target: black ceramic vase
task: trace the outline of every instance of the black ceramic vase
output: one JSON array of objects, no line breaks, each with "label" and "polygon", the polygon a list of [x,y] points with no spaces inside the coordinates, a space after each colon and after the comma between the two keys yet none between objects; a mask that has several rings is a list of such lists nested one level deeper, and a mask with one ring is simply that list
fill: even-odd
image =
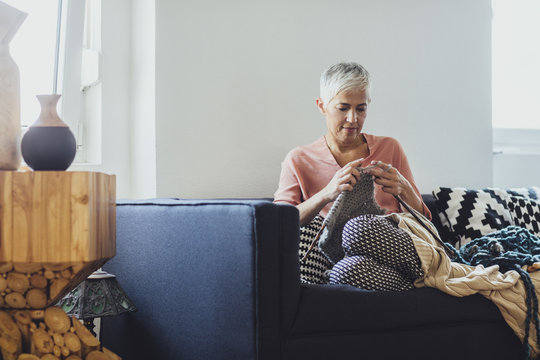
[{"label": "black ceramic vase", "polygon": [[76,150],[76,141],[74,136],[67,125],[59,117],[56,110],[56,105],[61,95],[36,95],[41,104],[41,113],[38,119],[28,129],[22,139],[21,148],[23,158],[27,165],[34,170],[41,170],[62,171],[67,169],[71,164],[75,156]]}]

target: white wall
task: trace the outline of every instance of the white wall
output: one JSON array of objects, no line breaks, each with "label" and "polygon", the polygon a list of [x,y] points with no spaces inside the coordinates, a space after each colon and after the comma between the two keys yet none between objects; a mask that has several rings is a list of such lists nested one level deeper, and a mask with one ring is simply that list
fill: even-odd
[{"label": "white wall", "polygon": [[420,191],[427,192],[440,185],[479,187],[488,186],[492,183],[490,32],[491,11],[490,0],[446,0],[316,1],[276,1],[258,2],[234,0],[225,3],[215,0],[200,3],[167,0],[103,1],[103,59],[102,158],[100,164],[93,166],[72,166],[73,170],[94,170],[117,174],[118,197],[178,196],[183,197],[270,197],[276,188],[282,159],[291,148],[314,140],[325,132],[324,121],[314,106],[320,73],[330,64],[343,60],[354,60],[363,63],[373,75],[373,101],[365,132],[397,137],[406,148]]},{"label": "white wall", "polygon": [[131,162],[131,197],[151,198],[156,196],[156,156],[155,115],[155,5],[154,0],[132,0],[132,9],[131,40],[132,45],[131,52],[131,80],[132,84],[131,91],[131,142],[130,146]]},{"label": "white wall", "polygon": [[420,191],[427,192],[440,185],[478,187],[492,185],[490,24],[491,20],[491,0],[413,0],[297,1],[281,0],[265,1],[231,0],[189,1],[155,0],[156,20],[155,67],[156,123],[156,178],[157,196],[201,197],[271,197],[278,183],[281,160],[293,146],[311,142],[325,132],[324,121],[315,107],[320,73],[329,65],[342,60],[353,60],[362,63],[373,75],[373,100],[365,132],[397,137],[407,151]]}]

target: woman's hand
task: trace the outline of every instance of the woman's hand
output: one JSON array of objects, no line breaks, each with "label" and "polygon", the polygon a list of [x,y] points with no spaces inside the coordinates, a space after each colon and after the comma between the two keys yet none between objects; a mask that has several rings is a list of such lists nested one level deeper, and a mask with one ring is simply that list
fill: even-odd
[{"label": "woman's hand", "polygon": [[301,227],[305,225],[311,221],[328,203],[334,201],[342,191],[353,190],[353,187],[360,175],[359,171],[356,168],[360,166],[363,159],[358,159],[347,164],[339,170],[336,173],[327,185],[320,191],[307,200],[297,205],[299,211]]},{"label": "woman's hand", "polygon": [[360,176],[360,172],[356,169],[362,164],[363,158],[361,158],[350,162],[340,169],[336,173],[326,187],[322,191],[324,198],[327,203],[334,201],[338,197],[340,193],[344,191],[348,191],[352,190]]},{"label": "woman's hand", "polygon": [[412,190],[411,186],[408,180],[395,168],[391,164],[387,164],[380,161],[372,161],[371,164],[375,166],[366,172],[373,176],[374,176],[374,182],[377,184],[382,186],[382,190],[387,193],[397,196],[401,196],[404,192],[408,192]]},{"label": "woman's hand", "polygon": [[391,164],[387,164],[380,161],[373,161],[371,163],[374,167],[366,171],[374,177],[374,182],[382,187],[382,191],[399,197],[410,206],[419,212],[424,214],[424,206],[421,199],[414,190],[409,181],[395,168]]}]

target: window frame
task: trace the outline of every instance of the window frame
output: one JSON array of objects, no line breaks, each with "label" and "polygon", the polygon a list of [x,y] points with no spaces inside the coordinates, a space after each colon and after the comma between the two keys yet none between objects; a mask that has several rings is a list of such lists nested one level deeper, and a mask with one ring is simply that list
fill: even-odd
[{"label": "window frame", "polygon": [[[96,41],[88,41],[90,31],[101,37],[101,0],[71,0],[65,2],[62,11],[62,29],[60,49],[61,66],[58,72],[58,82],[61,86],[60,91],[63,95],[62,108],[62,118],[68,124],[75,136],[77,144],[77,151],[74,164],[100,164],[102,160],[101,148],[102,144],[101,133],[102,106],[101,75],[101,38]],[[83,83],[83,67],[88,65],[87,56],[87,50],[84,46],[99,46],[91,49],[96,61],[95,80],[88,83]],[[91,13],[100,18],[97,22],[89,20],[89,10],[95,10],[89,6],[90,2],[99,4],[96,11]],[[96,25],[100,28],[95,29]]]}]

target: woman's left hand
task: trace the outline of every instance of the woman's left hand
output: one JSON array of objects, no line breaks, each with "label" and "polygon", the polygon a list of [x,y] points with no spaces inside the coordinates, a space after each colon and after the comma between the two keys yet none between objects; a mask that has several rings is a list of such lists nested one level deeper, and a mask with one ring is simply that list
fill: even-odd
[{"label": "woman's left hand", "polygon": [[408,180],[395,168],[391,164],[387,164],[380,161],[373,161],[371,163],[374,167],[367,171],[370,175],[374,176],[374,182],[382,186],[382,190],[387,193],[398,196],[407,193],[411,190],[411,186]]},{"label": "woman's left hand", "polygon": [[[366,171],[374,177],[374,182],[382,186],[382,191],[399,197],[410,206],[424,215],[424,206],[421,197],[417,194],[408,180],[395,168],[391,164],[387,164],[380,161],[374,161],[370,164],[374,166]],[[405,211],[405,208],[400,210]]]}]

